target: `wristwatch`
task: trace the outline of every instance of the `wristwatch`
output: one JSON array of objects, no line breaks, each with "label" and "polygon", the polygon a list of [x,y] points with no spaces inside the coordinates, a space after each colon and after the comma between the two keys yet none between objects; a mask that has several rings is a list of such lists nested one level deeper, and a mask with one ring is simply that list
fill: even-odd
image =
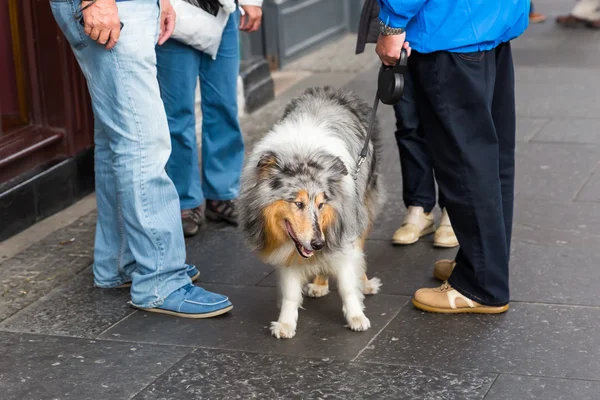
[{"label": "wristwatch", "polygon": [[388,26],[382,21],[380,21],[380,34],[384,36],[399,35],[405,32],[405,28],[393,28]]}]

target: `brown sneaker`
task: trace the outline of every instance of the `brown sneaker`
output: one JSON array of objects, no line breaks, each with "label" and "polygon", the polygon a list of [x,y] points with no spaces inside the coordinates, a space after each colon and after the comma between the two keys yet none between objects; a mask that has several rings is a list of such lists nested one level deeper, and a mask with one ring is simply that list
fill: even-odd
[{"label": "brown sneaker", "polygon": [[589,23],[588,21],[578,18],[572,15],[565,15],[563,16],[558,16],[555,20],[557,24],[567,28],[575,28],[586,27]]},{"label": "brown sneaker", "polygon": [[204,215],[204,206],[202,205],[192,209],[182,210],[181,214],[184,236],[188,237],[196,235],[199,229],[205,222]]},{"label": "brown sneaker", "polygon": [[210,220],[218,222],[225,222],[238,227],[237,214],[237,210],[236,205],[234,200],[208,200],[205,213],[206,217]]},{"label": "brown sneaker", "polygon": [[434,267],[434,277],[441,281],[447,281],[450,277],[450,276],[456,264],[455,260],[443,259],[435,262]]},{"label": "brown sneaker", "polygon": [[417,309],[428,312],[448,314],[465,313],[498,314],[505,312],[510,308],[508,304],[500,307],[492,306],[485,306],[473,301],[452,288],[448,282],[444,282],[440,287],[431,289],[427,288],[418,290],[413,297],[412,303]]},{"label": "brown sneaker", "polygon": [[532,23],[541,23],[545,21],[546,21],[546,17],[544,14],[537,12],[533,12],[529,14],[529,22]]}]

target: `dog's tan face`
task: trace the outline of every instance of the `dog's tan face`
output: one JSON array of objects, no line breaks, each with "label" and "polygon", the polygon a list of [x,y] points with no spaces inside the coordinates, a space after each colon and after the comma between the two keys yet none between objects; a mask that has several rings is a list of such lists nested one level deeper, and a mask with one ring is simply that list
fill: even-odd
[{"label": "dog's tan face", "polygon": [[265,208],[265,215],[268,241],[267,248],[273,249],[288,241],[293,242],[299,255],[306,259],[312,257],[315,251],[323,249],[326,244],[326,238],[324,232],[333,221],[335,217],[335,211],[327,203],[324,193],[311,194],[308,190],[302,189],[297,192],[295,197],[289,201],[280,200]]}]

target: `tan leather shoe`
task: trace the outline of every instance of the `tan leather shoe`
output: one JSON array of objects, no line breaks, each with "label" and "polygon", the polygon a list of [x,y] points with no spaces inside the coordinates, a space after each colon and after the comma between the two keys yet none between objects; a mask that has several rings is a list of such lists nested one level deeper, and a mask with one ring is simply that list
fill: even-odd
[{"label": "tan leather shoe", "polygon": [[434,267],[434,277],[441,281],[447,281],[450,277],[453,270],[457,263],[453,260],[447,259],[443,259],[435,262]]},{"label": "tan leather shoe", "polygon": [[392,240],[393,244],[403,245],[407,245],[415,243],[423,236],[433,233],[435,230],[434,220],[431,213],[425,213],[423,207],[418,207],[410,206],[401,227],[394,233]]},{"label": "tan leather shoe", "polygon": [[440,221],[440,225],[437,229],[434,236],[434,246],[442,248],[452,248],[458,246],[459,244],[458,240],[451,225],[451,223],[447,212],[445,207],[442,212],[442,217]]},{"label": "tan leather shoe", "polygon": [[448,282],[444,282],[440,287],[431,289],[421,289],[416,292],[413,298],[412,302],[415,307],[422,311],[447,314],[466,313],[497,314],[505,312],[509,309],[509,304],[499,307],[485,306],[471,300],[452,288]]}]

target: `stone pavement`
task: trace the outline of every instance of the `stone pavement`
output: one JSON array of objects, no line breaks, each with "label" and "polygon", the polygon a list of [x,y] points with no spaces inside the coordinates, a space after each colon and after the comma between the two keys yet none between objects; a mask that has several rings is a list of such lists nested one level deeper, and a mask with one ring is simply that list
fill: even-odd
[{"label": "stone pavement", "polygon": [[[424,314],[406,303],[418,287],[437,285],[431,275],[434,260],[454,256],[454,250],[433,250],[430,237],[410,247],[392,247],[389,238],[402,219],[400,167],[393,137],[394,117],[389,107],[380,107],[381,122],[387,133],[384,171],[390,193],[387,209],[367,243],[370,275],[380,277],[384,283],[381,294],[366,299],[367,313],[373,325],[369,332],[355,333],[344,328],[340,301],[334,292],[323,299],[306,299],[295,339],[281,342],[269,336],[268,323],[277,318],[273,271],[247,252],[236,230],[220,225],[210,225],[188,243],[188,259],[201,268],[200,285],[228,294],[235,306],[231,314],[210,320],[188,320],[136,311],[127,305],[128,291],[92,289],[91,260],[94,211],[10,258],[0,261],[0,399],[378,399],[598,399],[600,391],[600,298],[595,291],[600,287],[600,113],[600,33],[588,31],[563,31],[550,22],[533,27],[514,44],[518,102],[517,195],[511,277],[512,296],[511,311],[501,316],[451,316]],[[291,71],[308,72],[305,78],[282,93],[274,103],[243,120],[249,144],[273,123],[288,99],[306,87],[325,83],[353,89],[370,102],[374,93],[377,65],[371,62],[356,70],[347,69],[350,58],[310,72],[310,60],[296,63]],[[570,5],[554,0],[538,2],[539,10],[554,16]],[[338,55],[341,44],[332,44]]]}]

